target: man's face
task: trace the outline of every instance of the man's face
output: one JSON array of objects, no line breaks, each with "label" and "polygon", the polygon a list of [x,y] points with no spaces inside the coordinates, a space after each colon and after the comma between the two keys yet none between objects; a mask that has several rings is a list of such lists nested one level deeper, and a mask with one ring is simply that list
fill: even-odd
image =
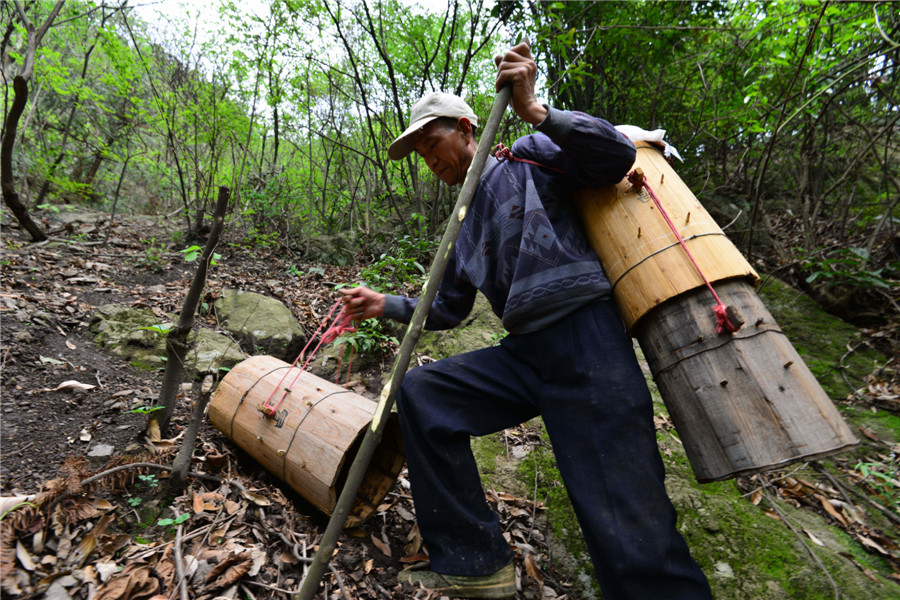
[{"label": "man's face", "polygon": [[467,119],[460,119],[455,128],[448,127],[441,123],[434,122],[430,123],[417,135],[414,148],[418,155],[422,157],[432,172],[449,185],[459,184],[464,181],[468,168],[474,155],[475,144],[471,126]]}]

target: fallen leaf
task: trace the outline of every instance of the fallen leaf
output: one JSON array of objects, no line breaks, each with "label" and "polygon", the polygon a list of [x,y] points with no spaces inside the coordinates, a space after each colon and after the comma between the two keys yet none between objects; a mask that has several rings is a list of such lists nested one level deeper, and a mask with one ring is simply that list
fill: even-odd
[{"label": "fallen leaf", "polygon": [[75,344],[68,340],[66,340],[65,344],[69,349],[73,350],[77,349],[77,346]]},{"label": "fallen leaf", "polygon": [[76,380],[68,380],[61,383],[55,388],[46,391],[76,390],[81,390],[85,391],[97,388],[97,386],[89,384],[85,384],[80,382]]},{"label": "fallen leaf", "polygon": [[415,517],[412,512],[403,506],[399,504],[396,507],[396,511],[404,520],[409,521],[415,521]]},{"label": "fallen leaf", "polygon": [[19,539],[16,542],[16,556],[23,567],[29,571],[35,571],[36,566],[30,554]]},{"label": "fallen leaf", "polygon": [[878,436],[871,430],[867,427],[861,426],[858,429],[863,435],[873,441],[879,441]]},{"label": "fallen leaf", "polygon": [[374,545],[384,554],[388,557],[391,557],[391,550],[388,544],[379,539],[373,534],[370,538]]},{"label": "fallen leaf", "polygon": [[159,424],[156,419],[151,419],[148,423],[146,434],[150,441],[155,443],[161,441],[161,434]]},{"label": "fallen leaf", "polygon": [[526,554],[524,557],[523,562],[525,569],[527,575],[543,586],[543,578],[534,560],[534,556],[530,554]]},{"label": "fallen leaf", "polygon": [[751,493],[750,500],[753,505],[759,505],[763,496],[762,487]]},{"label": "fallen leaf", "polygon": [[816,496],[819,500],[824,509],[833,517],[841,523],[845,528],[849,526],[844,516],[832,505],[831,501],[822,496],[818,494]]},{"label": "fallen leaf", "polygon": [[825,547],[825,544],[815,536],[812,532],[805,528],[803,528],[803,530],[808,536],[812,542],[820,546]]},{"label": "fallen leaf", "polygon": [[886,556],[890,556],[890,553],[886,550],[880,545],[866,536],[860,534],[856,534],[857,539],[864,545],[869,547]]},{"label": "fallen leaf", "polygon": [[423,562],[428,562],[429,558],[426,554],[422,553],[417,553],[417,554],[406,556],[400,559],[400,562],[405,564]]},{"label": "fallen leaf", "polygon": [[88,557],[98,545],[96,536],[92,531],[84,536],[79,544],[74,549],[69,558],[72,564],[79,568],[83,567],[86,562]]},{"label": "fallen leaf", "polygon": [[99,577],[102,583],[107,582],[110,578],[119,568],[115,562],[109,561],[98,561],[93,565],[97,571]]},{"label": "fallen leaf", "polygon": [[414,522],[407,536],[408,543],[404,548],[404,552],[406,556],[416,555],[422,549],[423,540],[417,523]]},{"label": "fallen leaf", "polygon": [[212,569],[207,577],[206,584],[202,587],[200,591],[206,592],[222,588],[233,584],[246,574],[250,569],[253,562],[249,552],[239,554],[231,555]]},{"label": "fallen leaf", "polygon": [[242,490],[242,495],[247,499],[251,501],[255,504],[259,506],[267,506],[271,505],[271,501],[264,496],[247,490]]},{"label": "fallen leaf", "polygon": [[159,582],[152,574],[150,565],[131,564],[125,567],[122,572],[98,589],[94,600],[148,600],[156,595],[159,588]]},{"label": "fallen leaf", "polygon": [[261,570],[267,559],[267,555],[264,549],[258,548],[252,548],[250,551],[250,555],[252,560],[251,567],[247,574],[250,577],[255,577]]}]

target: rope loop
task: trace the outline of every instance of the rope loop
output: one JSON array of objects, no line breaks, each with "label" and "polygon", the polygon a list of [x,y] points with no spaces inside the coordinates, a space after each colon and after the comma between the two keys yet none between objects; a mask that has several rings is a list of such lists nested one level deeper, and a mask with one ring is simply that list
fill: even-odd
[{"label": "rope loop", "polygon": [[[264,403],[257,408],[268,417],[273,417],[276,413],[278,408],[291,391],[294,384],[312,360],[322,345],[329,343],[345,333],[353,332],[357,329],[352,324],[350,317],[342,307],[332,323],[320,337],[318,343],[309,355],[288,387],[282,388],[283,383],[292,368],[296,366],[321,330],[328,323],[336,309],[343,303],[339,298],[332,307],[328,314],[308,341],[295,360]],[[275,404],[270,403],[278,390],[284,391],[281,397]],[[348,381],[352,362],[352,356],[348,368]]]},{"label": "rope loop", "polygon": [[511,149],[507,148],[504,144],[498,143],[491,151],[494,157],[501,163],[507,160],[512,160],[533,165],[559,173],[565,173],[562,169],[557,168],[546,165],[530,160],[517,157],[513,155]]}]

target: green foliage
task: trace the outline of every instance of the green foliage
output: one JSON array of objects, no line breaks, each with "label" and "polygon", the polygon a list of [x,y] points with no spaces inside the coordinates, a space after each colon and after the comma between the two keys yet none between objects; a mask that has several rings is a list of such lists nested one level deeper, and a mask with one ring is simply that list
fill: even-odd
[{"label": "green foliage", "polygon": [[[184,262],[192,262],[199,258],[203,250],[200,246],[194,245],[180,251],[184,256]],[[213,253],[210,259],[210,265],[214,266],[218,264],[217,262],[221,257],[221,255],[217,253]]]},{"label": "green foliage", "polygon": [[805,279],[808,284],[818,280],[823,281],[833,286],[846,285],[861,287],[877,287],[889,289],[897,285],[897,281],[888,278],[887,273],[900,273],[900,263],[895,262],[886,267],[872,270],[865,267],[870,264],[871,256],[866,248],[856,247],[840,248],[830,253],[828,258],[819,259],[809,258],[803,261],[803,271],[808,274]]},{"label": "green foliage", "polygon": [[345,345],[344,354],[344,360],[349,360],[351,353],[366,355],[380,355],[390,353],[399,344],[399,340],[389,332],[389,327],[384,321],[377,319],[368,319],[358,323],[355,331],[342,334],[335,342],[336,346]]},{"label": "green foliage", "polygon": [[134,414],[148,415],[165,408],[161,406],[140,406],[126,412]]},{"label": "green foliage", "polygon": [[144,267],[155,272],[159,272],[163,270],[164,253],[167,249],[166,243],[158,243],[155,237],[148,240],[142,240],[147,246],[142,255],[136,260],[138,266]]},{"label": "green foliage", "polygon": [[150,487],[156,487],[159,483],[158,476],[154,474],[147,474],[145,475],[137,475],[138,479],[140,480]]},{"label": "green foliage", "polygon": [[403,289],[409,285],[418,287],[424,284],[427,273],[420,260],[434,249],[433,243],[422,237],[410,235],[402,235],[396,242],[394,250],[390,253],[382,253],[379,258],[361,271],[361,277],[367,286],[377,291],[384,292]]},{"label": "green foliage", "polygon": [[157,521],[157,525],[163,527],[176,526],[181,524],[185,522],[190,519],[191,515],[188,513],[182,513],[173,519],[169,518],[162,518]]},{"label": "green foliage", "polygon": [[146,330],[160,335],[167,334],[170,329],[172,328],[172,324],[160,324],[158,325],[139,327],[138,330]]},{"label": "green foliage", "polygon": [[861,474],[863,479],[873,491],[876,496],[886,507],[891,507],[895,510],[900,507],[900,475],[895,468],[892,472],[888,465],[878,462],[860,462],[853,468]]},{"label": "green foliage", "polygon": [[277,231],[267,232],[261,230],[252,225],[244,236],[242,241],[245,246],[252,247],[258,247],[265,248],[277,246],[279,235]]}]

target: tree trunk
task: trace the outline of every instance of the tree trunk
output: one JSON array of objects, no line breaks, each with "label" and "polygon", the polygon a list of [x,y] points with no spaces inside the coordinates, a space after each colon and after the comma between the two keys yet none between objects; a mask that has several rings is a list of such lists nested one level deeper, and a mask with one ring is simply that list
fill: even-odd
[{"label": "tree trunk", "polygon": [[[205,410],[210,400],[211,395],[210,391],[203,392],[201,389],[197,394],[197,400],[193,410],[192,415],[181,446],[173,462],[172,469],[166,488],[166,496],[173,497],[181,495],[184,491],[193,453],[201,424],[204,416]],[[194,385],[195,390],[201,386]]]},{"label": "tree trunk", "polygon": [[13,82],[14,98],[7,116],[4,129],[5,134],[0,145],[0,184],[3,200],[11,210],[22,227],[31,235],[32,241],[37,242],[46,240],[47,236],[37,223],[32,219],[27,209],[20,199],[18,194],[15,190],[12,168],[12,158],[19,119],[28,101],[28,88],[26,79],[21,76],[16,76]]},{"label": "tree trunk", "polygon": [[220,186],[213,225],[200,262],[186,297],[177,322],[169,332],[166,339],[167,361],[157,405],[163,407],[151,421],[151,426],[154,419],[158,424],[160,433],[164,438],[168,433],[169,424],[174,408],[175,400],[181,381],[184,360],[189,348],[187,338],[194,325],[194,317],[205,286],[208,267],[222,230],[230,192],[228,187]]}]

